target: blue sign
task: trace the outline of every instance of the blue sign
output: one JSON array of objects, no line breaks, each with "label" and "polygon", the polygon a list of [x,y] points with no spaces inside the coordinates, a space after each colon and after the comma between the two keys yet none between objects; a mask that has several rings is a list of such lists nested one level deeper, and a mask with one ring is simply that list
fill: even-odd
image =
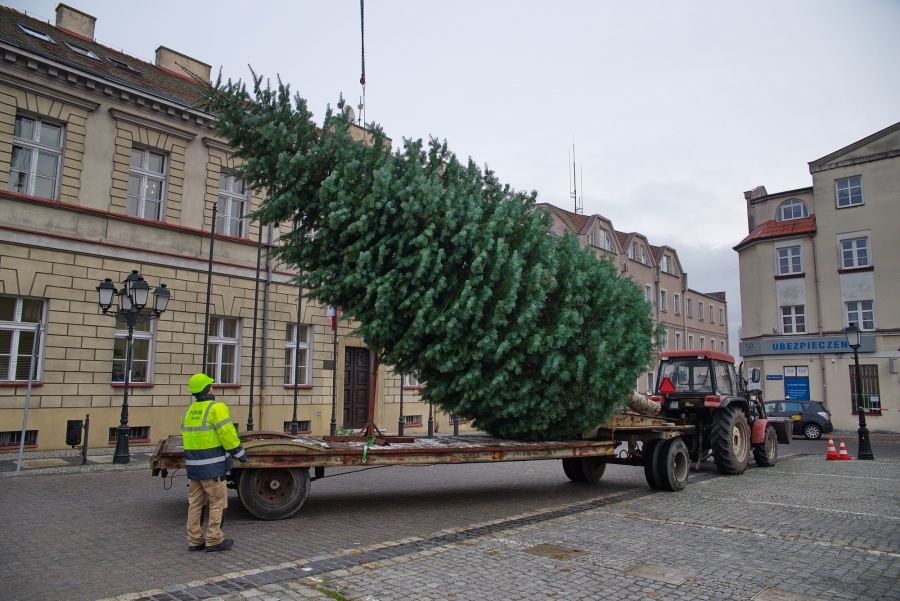
[{"label": "blue sign", "polygon": [[785,397],[795,400],[810,400],[810,395],[809,378],[801,378],[789,377],[784,379]]},{"label": "blue sign", "polygon": [[[767,337],[741,341],[741,357],[764,355],[819,354],[832,354],[853,353],[845,335],[831,335],[829,336],[787,336]],[[860,353],[875,351],[875,336],[866,335],[861,337]]]},{"label": "blue sign", "polygon": [[766,375],[766,380],[782,380],[782,375]]}]

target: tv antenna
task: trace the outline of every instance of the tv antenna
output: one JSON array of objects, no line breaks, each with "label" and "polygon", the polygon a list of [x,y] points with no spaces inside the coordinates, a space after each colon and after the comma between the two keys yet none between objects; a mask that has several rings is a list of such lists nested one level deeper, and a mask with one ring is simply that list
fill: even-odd
[{"label": "tv antenna", "polygon": [[582,192],[582,196],[578,196],[578,185],[576,179],[575,148],[574,141],[569,159],[572,167],[572,171],[570,179],[570,198],[572,198],[574,202],[574,210],[575,214],[584,214],[583,203],[583,167],[581,174]]}]

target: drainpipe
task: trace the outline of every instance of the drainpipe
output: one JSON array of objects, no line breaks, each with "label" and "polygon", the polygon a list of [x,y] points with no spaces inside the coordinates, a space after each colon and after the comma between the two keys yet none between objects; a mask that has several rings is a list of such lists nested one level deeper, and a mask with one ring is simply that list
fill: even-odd
[{"label": "drainpipe", "polygon": [[[811,239],[813,252],[814,291],[816,299],[817,321],[817,327],[819,338],[823,335],[821,304],[819,285],[819,281],[817,265],[817,252],[815,239],[815,235],[811,235]],[[823,396],[822,401],[827,403],[826,362],[824,353],[819,353],[819,359],[822,381],[822,392]]]}]

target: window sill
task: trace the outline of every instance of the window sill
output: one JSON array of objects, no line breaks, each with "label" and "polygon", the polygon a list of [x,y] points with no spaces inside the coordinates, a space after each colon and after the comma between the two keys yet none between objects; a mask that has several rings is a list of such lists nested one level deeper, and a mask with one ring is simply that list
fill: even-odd
[{"label": "window sill", "polygon": [[237,389],[241,388],[241,384],[215,384],[215,382],[212,386],[213,389]]},{"label": "window sill", "polygon": [[423,426],[423,422],[420,422],[416,423],[406,423],[404,424],[404,428],[414,428],[421,427]]},{"label": "window sill", "polygon": [[[136,388],[140,387],[141,388],[150,388],[154,386],[154,383],[136,382],[129,382],[128,386]],[[118,388],[124,388],[125,386],[124,382],[111,382],[111,386]]]},{"label": "window sill", "polygon": [[403,389],[406,390],[418,391],[424,389],[424,386],[403,386]]},{"label": "window sill", "polygon": [[[28,387],[28,381],[5,381],[0,383],[0,387]],[[37,386],[41,386],[44,384],[41,382],[32,382],[31,386],[35,387]]]},{"label": "window sill", "polygon": [[781,280],[794,279],[805,278],[805,272],[799,272],[801,273],[781,274],[776,274],[774,277],[775,280]]},{"label": "window sill", "polygon": [[[150,444],[151,440],[148,438],[129,438],[128,440],[129,444],[135,443],[146,444]],[[116,445],[117,441],[116,438],[108,441],[108,445]]]},{"label": "window sill", "polygon": [[866,266],[847,268],[839,268],[838,271],[839,274],[858,272],[874,271],[874,265],[870,265]]},{"label": "window sill", "polygon": [[295,388],[303,390],[308,390],[313,389],[313,385],[303,385],[295,386],[290,384],[286,384],[282,387],[285,389],[293,389]]},{"label": "window sill", "polygon": [[[882,416],[882,410],[878,410],[872,409],[873,410],[868,410],[864,411],[864,415],[868,417],[869,416]],[[860,412],[856,411],[852,411],[852,415],[858,416]]]},{"label": "window sill", "polygon": [[[12,445],[0,446],[0,451],[18,450],[20,445],[16,444],[17,445]],[[22,447],[25,449],[35,449],[39,448],[37,444],[26,444]]]}]

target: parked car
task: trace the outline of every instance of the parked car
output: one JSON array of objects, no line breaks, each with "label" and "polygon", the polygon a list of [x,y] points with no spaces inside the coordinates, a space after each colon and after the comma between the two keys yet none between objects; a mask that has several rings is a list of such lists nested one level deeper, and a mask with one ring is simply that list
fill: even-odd
[{"label": "parked car", "polygon": [[793,419],[793,435],[802,435],[809,440],[817,440],[824,434],[831,433],[833,429],[830,413],[824,403],[816,401],[805,401],[787,399],[783,400],[766,400],[764,404],[767,415],[774,417],[789,417]]}]

